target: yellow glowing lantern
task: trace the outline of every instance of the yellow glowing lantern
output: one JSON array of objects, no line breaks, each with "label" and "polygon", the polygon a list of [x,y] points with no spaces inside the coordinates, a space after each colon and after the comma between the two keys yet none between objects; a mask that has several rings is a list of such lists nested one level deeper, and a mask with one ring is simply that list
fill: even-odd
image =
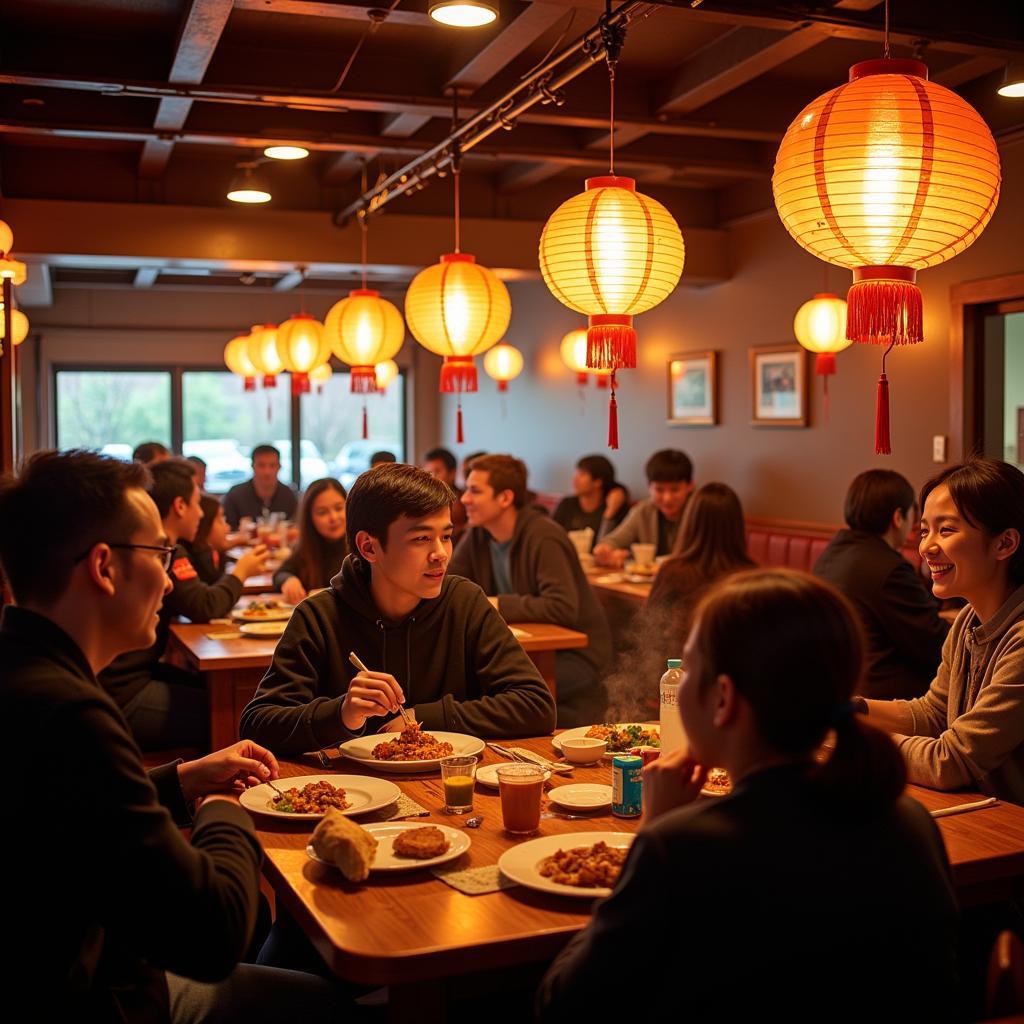
[{"label": "yellow glowing lantern", "polygon": [[330,358],[331,348],[323,324],[308,314],[300,313],[291,317],[278,326],[275,343],[278,356],[286,370],[291,374],[293,395],[309,392],[309,372]]},{"label": "yellow glowing lantern", "polygon": [[4,221],[0,219],[0,257],[6,256],[13,249],[13,232],[9,225]]},{"label": "yellow glowing lantern", "polygon": [[586,364],[587,338],[587,331],[584,327],[569,332],[564,336],[560,345],[560,357],[569,369],[577,373],[577,382],[581,387],[586,385],[587,381],[588,368]]},{"label": "yellow glowing lantern", "polygon": [[522,354],[518,349],[505,343],[501,343],[490,349],[484,357],[484,369],[491,378],[498,382],[498,392],[506,392],[508,388],[508,382],[519,376],[523,369],[524,361]]},{"label": "yellow glowing lantern", "polygon": [[[928,80],[927,66],[916,60],[877,59],[859,63],[850,68],[849,81],[810,103],[790,126],[777,154],[773,179],[775,202],[785,227],[800,245],[824,261],[853,270],[854,282],[848,293],[846,336],[854,341],[887,345],[922,342],[922,296],[915,283],[917,271],[937,265],[959,254],[976,240],[994,213],[1000,190],[1000,164],[994,138],[980,115],[957,94]],[[876,452],[889,454],[888,389],[883,356],[876,425]]]},{"label": "yellow glowing lantern", "polygon": [[224,363],[230,371],[243,379],[245,392],[256,391],[256,378],[258,371],[248,355],[248,346],[251,335],[240,335],[231,339],[224,348]]},{"label": "yellow glowing lantern", "polygon": [[816,374],[823,377],[825,412],[827,419],[829,398],[828,378],[836,372],[835,354],[849,347],[853,343],[846,336],[847,303],[832,293],[819,293],[800,307],[794,319],[794,333],[801,346],[816,355]]},{"label": "yellow glowing lantern", "polygon": [[398,377],[400,370],[397,363],[393,359],[389,359],[374,366],[377,391],[381,393],[385,392],[390,384]]},{"label": "yellow glowing lantern", "polygon": [[405,329],[401,314],[393,303],[381,298],[378,291],[371,289],[356,289],[332,307],[325,319],[325,333],[336,356],[351,367],[351,391],[358,393],[374,393],[377,389],[376,364],[390,359],[399,351],[404,341]]},{"label": "yellow glowing lantern", "polygon": [[[18,346],[25,340],[28,335],[30,324],[26,315],[18,309],[11,309],[13,346]],[[0,302],[0,343],[6,341],[6,318],[4,305]]]},{"label": "yellow glowing lantern", "polygon": [[563,203],[547,221],[540,240],[539,259],[542,276],[552,294],[567,307],[589,316],[587,367],[613,369],[636,367],[636,336],[632,316],[653,308],[672,292],[682,274],[685,252],[681,231],[664,205],[637,191],[634,179],[610,175],[586,180],[586,190]]},{"label": "yellow glowing lantern", "polygon": [[254,325],[247,343],[247,354],[258,373],[263,375],[263,388],[277,387],[276,375],[284,371],[285,367],[279,356],[276,345],[278,328],[273,324],[268,323],[263,325]]},{"label": "yellow glowing lantern", "polygon": [[18,286],[24,284],[27,279],[27,268],[25,264],[8,256],[0,258],[0,280],[7,279],[12,280],[13,285]]},{"label": "yellow glowing lantern", "polygon": [[316,385],[318,395],[323,393],[323,388],[326,383],[333,375],[333,371],[328,361],[312,369],[308,375],[311,383]]}]

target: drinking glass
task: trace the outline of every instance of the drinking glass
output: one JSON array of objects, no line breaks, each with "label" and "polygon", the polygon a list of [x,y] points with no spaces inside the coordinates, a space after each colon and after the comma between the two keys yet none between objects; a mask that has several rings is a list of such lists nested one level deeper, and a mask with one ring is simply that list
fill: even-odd
[{"label": "drinking glass", "polygon": [[453,756],[441,760],[440,765],[445,797],[445,809],[447,814],[462,814],[471,812],[473,808],[473,800],[476,772],[479,758],[475,756]]},{"label": "drinking glass", "polygon": [[521,763],[500,766],[497,770],[504,828],[511,834],[524,835],[536,832],[539,827],[545,771],[538,765]]}]

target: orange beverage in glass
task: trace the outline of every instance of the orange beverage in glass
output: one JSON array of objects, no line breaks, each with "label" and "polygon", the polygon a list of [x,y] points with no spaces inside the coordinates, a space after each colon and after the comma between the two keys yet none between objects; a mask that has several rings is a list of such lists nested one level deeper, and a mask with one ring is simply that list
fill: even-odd
[{"label": "orange beverage in glass", "polygon": [[510,833],[520,835],[536,832],[539,826],[545,772],[539,765],[520,763],[500,766],[497,770],[504,828]]}]

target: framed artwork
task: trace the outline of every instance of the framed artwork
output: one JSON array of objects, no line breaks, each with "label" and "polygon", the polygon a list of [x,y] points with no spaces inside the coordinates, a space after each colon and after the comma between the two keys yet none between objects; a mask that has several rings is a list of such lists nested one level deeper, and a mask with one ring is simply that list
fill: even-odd
[{"label": "framed artwork", "polygon": [[713,425],[717,423],[717,351],[707,350],[679,353],[671,356],[667,365],[668,401],[667,414],[668,423],[676,425]]},{"label": "framed artwork", "polygon": [[749,348],[752,397],[752,424],[758,426],[807,426],[806,375],[806,352],[801,346],[795,344]]}]

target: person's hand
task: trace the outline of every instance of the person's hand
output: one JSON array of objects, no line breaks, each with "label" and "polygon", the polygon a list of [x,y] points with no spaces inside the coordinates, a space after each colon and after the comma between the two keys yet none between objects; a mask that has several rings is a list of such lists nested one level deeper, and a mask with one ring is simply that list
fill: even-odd
[{"label": "person's hand", "polygon": [[342,722],[347,729],[354,731],[359,730],[370,717],[399,713],[399,706],[405,702],[404,693],[393,675],[381,672],[360,671],[351,681],[342,706],[341,715]]},{"label": "person's hand", "polygon": [[661,756],[643,768],[643,817],[645,823],[650,822],[668,811],[692,802],[697,799],[707,777],[708,768],[698,763],[690,754],[686,748]]},{"label": "person's hand", "polygon": [[266,545],[262,544],[256,546],[239,558],[232,573],[244,581],[248,577],[262,573],[265,568],[266,561],[269,556],[269,550]]},{"label": "person's hand", "polygon": [[[399,716],[388,723],[379,731],[383,733],[401,732],[409,725],[400,713]],[[411,708],[406,708],[406,714],[412,721],[416,721],[415,709]]]},{"label": "person's hand", "polygon": [[628,553],[625,549],[617,549],[603,543],[596,546],[593,551],[596,564],[608,567],[621,568],[625,563]]},{"label": "person's hand", "polygon": [[287,602],[291,604],[297,604],[306,598],[307,592],[299,578],[295,576],[290,576],[284,583],[281,589],[282,595]]},{"label": "person's hand", "polygon": [[234,794],[249,786],[256,785],[279,777],[278,761],[269,750],[249,740],[242,740],[230,746],[201,758],[178,765],[179,784],[187,802],[215,793]]},{"label": "person's hand", "polygon": [[605,496],[605,503],[604,518],[612,519],[616,517],[625,503],[625,493],[622,488],[614,488]]}]

